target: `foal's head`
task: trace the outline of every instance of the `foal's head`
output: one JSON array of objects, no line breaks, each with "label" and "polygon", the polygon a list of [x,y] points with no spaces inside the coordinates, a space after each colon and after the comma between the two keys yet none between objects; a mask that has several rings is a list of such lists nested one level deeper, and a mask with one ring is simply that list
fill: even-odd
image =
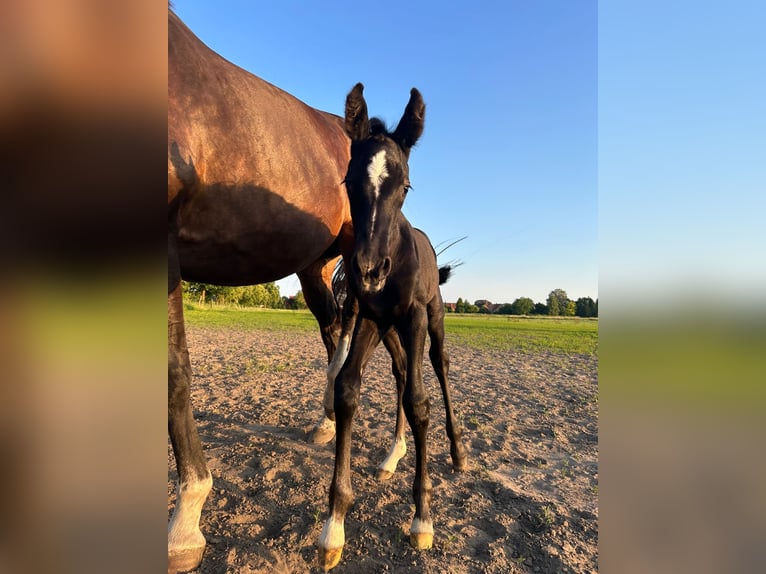
[{"label": "foal's head", "polygon": [[364,292],[373,293],[381,290],[392,267],[391,252],[396,236],[403,203],[410,186],[408,162],[409,153],[422,133],[424,124],[425,105],[418,89],[412,88],[409,102],[397,127],[393,132],[389,132],[378,118],[368,119],[367,108],[363,95],[363,85],[359,82],[347,96],[345,111],[345,129],[352,140],[350,163],[345,181],[350,201],[351,212],[355,233],[355,253],[351,263],[351,272]]}]

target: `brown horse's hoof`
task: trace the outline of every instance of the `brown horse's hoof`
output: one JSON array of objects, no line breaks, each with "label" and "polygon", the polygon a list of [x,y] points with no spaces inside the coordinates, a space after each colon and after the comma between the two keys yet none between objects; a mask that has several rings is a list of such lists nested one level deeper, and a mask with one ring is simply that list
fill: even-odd
[{"label": "brown horse's hoof", "polygon": [[464,472],[468,470],[469,466],[467,457],[463,457],[463,458],[457,461],[453,460],[453,468],[455,472]]},{"label": "brown horse's hoof", "polygon": [[383,482],[381,481],[386,481],[391,479],[394,475],[394,473],[388,471],[383,469],[378,469],[377,476],[377,480]]},{"label": "brown horse's hoof", "polygon": [[323,569],[326,572],[338,565],[341,559],[343,547],[332,549],[319,548],[319,567]]},{"label": "brown horse's hoof", "polygon": [[421,533],[411,533],[410,538],[410,542],[412,547],[418,550],[423,550],[430,549],[433,544],[433,533],[425,532]]},{"label": "brown horse's hoof", "polygon": [[308,439],[311,444],[322,445],[328,443],[335,437],[336,433],[335,422],[325,418],[318,424],[314,428],[311,432]]},{"label": "brown horse's hoof", "polygon": [[168,556],[168,574],[179,574],[193,571],[198,568],[202,560],[205,547],[204,545],[200,547],[187,548],[180,550],[169,551]]}]

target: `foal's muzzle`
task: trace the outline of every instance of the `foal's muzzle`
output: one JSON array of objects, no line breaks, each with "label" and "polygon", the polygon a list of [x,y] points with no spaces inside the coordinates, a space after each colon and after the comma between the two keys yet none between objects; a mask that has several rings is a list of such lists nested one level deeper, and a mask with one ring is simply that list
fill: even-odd
[{"label": "foal's muzzle", "polygon": [[381,260],[363,261],[356,256],[353,261],[353,268],[357,276],[362,291],[366,293],[376,293],[382,290],[385,284],[386,279],[390,273],[392,264],[390,257],[386,257]]}]

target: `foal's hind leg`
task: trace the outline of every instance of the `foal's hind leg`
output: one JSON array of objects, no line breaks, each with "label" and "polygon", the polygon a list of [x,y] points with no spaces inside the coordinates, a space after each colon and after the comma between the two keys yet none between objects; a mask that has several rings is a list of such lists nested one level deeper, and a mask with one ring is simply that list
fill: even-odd
[{"label": "foal's hind leg", "polygon": [[199,528],[199,523],[202,507],[212,487],[212,479],[205,462],[190,404],[190,387],[191,371],[183,321],[181,287],[180,282],[168,298],[168,426],[179,478],[175,509],[168,528],[168,572],[183,572],[195,569],[201,561],[206,542]]},{"label": "foal's hind leg", "polygon": [[428,468],[427,436],[430,412],[430,402],[423,380],[422,372],[423,354],[427,324],[426,310],[423,306],[413,305],[409,319],[402,322],[397,326],[407,355],[407,373],[403,404],[405,413],[413,433],[416,452],[416,472],[413,487],[413,496],[415,504],[415,513],[410,530],[410,542],[415,549],[429,549],[433,542],[433,525],[430,513],[432,489]]},{"label": "foal's hind leg", "polygon": [[437,295],[428,306],[428,330],[431,343],[429,351],[429,357],[441,387],[446,413],[446,429],[450,442],[450,451],[454,469],[458,471],[464,471],[467,467],[466,451],[462,443],[462,430],[455,417],[451,402],[448,380],[449,359],[444,346],[444,309],[441,296]]},{"label": "foal's hind leg", "polygon": [[[328,364],[332,363],[339,341],[339,336],[341,329],[341,320],[339,310],[332,291],[332,274],[338,258],[322,258],[297,274],[301,284],[303,294],[307,305],[319,324],[321,336],[327,352]],[[310,441],[316,444],[323,444],[329,442],[335,435],[335,419],[333,411],[325,409],[325,413],[315,427],[310,436]],[[330,392],[329,383],[325,393],[325,406]]]},{"label": "foal's hind leg", "polygon": [[392,328],[382,340],[392,359],[392,370],[397,386],[397,408],[396,423],[393,444],[386,458],[379,466],[377,478],[382,481],[390,479],[396,470],[399,460],[404,457],[407,451],[405,433],[405,416],[403,408],[403,397],[406,380],[406,357],[397,333]]}]

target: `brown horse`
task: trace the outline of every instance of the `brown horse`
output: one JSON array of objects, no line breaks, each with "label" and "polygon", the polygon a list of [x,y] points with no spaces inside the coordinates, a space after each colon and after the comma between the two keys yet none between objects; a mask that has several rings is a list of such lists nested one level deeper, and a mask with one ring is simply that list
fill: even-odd
[{"label": "brown horse", "polygon": [[[199,564],[206,543],[199,528],[201,509],[213,483],[203,455],[190,404],[190,365],[183,320],[181,279],[226,285],[246,285],[269,282],[297,272],[308,307],[317,318],[329,362],[336,348],[341,320],[331,287],[332,271],[339,255],[352,249],[353,237],[348,199],[343,183],[351,146],[340,117],[313,109],[292,96],[236,66],[209,49],[169,9],[168,20],[168,425],[179,476],[177,502],[168,533],[169,572],[191,570]],[[318,442],[332,439],[334,424],[317,438]]]}]

